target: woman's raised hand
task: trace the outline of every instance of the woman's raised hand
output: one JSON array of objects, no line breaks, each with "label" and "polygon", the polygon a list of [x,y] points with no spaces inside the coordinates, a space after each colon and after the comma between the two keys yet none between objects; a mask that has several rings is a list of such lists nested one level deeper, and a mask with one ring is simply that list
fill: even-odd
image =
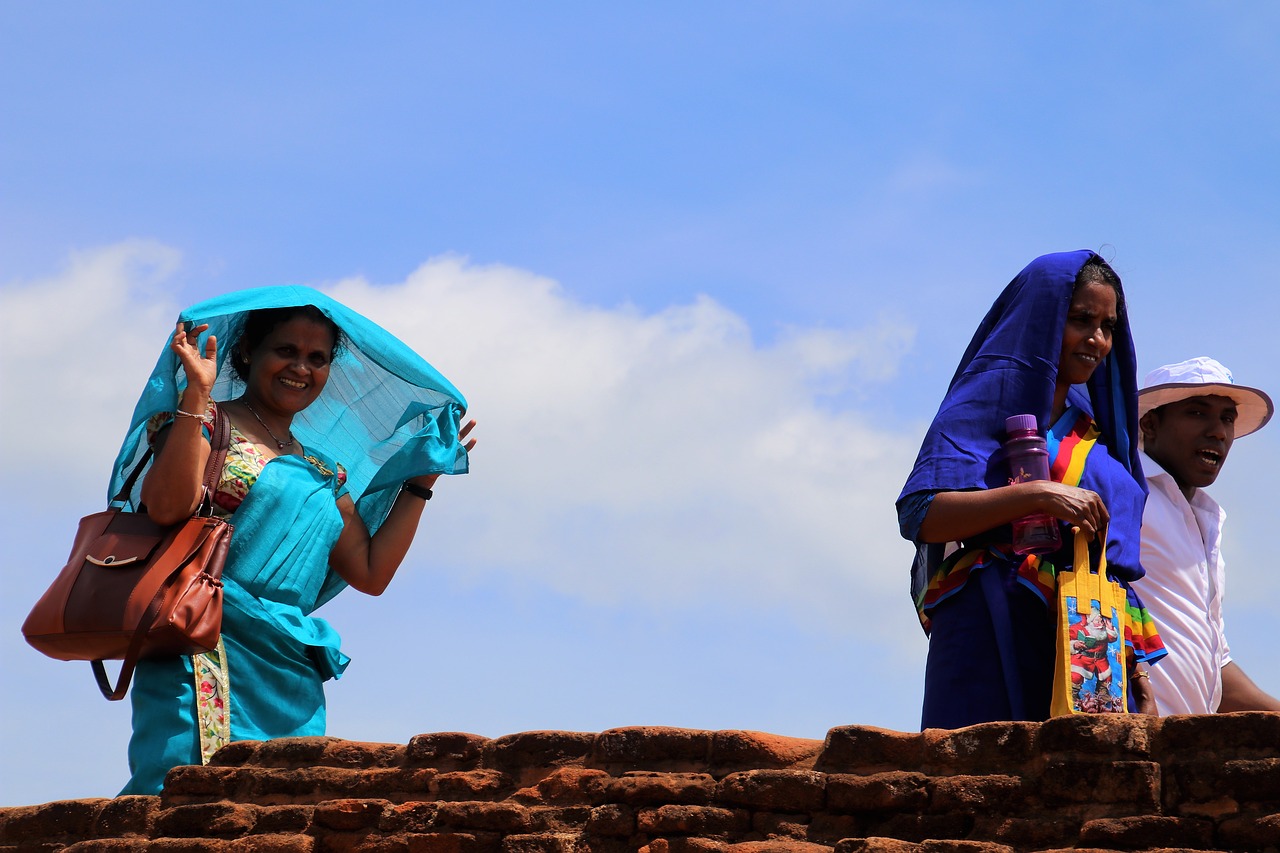
[{"label": "woman's raised hand", "polygon": [[178,322],[169,348],[180,358],[186,377],[189,389],[202,392],[206,398],[211,394],[217,372],[217,345],[216,336],[210,335],[207,339],[203,355],[198,348],[198,336],[209,328],[207,324],[202,324],[187,331],[183,322]]}]

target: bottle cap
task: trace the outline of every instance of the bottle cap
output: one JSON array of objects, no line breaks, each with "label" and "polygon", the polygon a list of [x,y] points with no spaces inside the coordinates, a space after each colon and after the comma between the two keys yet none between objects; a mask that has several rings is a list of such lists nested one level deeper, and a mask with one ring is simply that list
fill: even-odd
[{"label": "bottle cap", "polygon": [[1011,434],[1015,432],[1025,431],[1038,432],[1038,426],[1036,416],[1032,414],[1019,414],[1007,418],[1005,422],[1005,428],[1007,432]]}]

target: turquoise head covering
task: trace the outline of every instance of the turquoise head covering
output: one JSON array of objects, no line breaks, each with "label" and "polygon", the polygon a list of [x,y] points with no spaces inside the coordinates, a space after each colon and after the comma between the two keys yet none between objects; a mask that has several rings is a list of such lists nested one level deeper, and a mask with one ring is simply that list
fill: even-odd
[{"label": "turquoise head covering", "polygon": [[[347,487],[371,533],[381,525],[404,479],[427,474],[460,474],[468,471],[468,456],[459,439],[460,420],[468,405],[460,392],[414,350],[373,322],[314,289],[301,286],[277,286],[243,290],[204,301],[182,311],[177,319],[190,327],[209,324],[198,343],[202,352],[209,334],[218,336],[218,376],[211,395],[216,400],[232,399],[244,392],[244,383],[230,370],[230,358],[249,311],[313,305],[338,326],[344,337],[321,395],[293,420],[292,431],[304,446],[319,448],[348,469]],[[109,499],[115,496],[126,476],[146,450],[146,424],[154,414],[173,411],[187,382],[178,357],[169,349],[170,331],[165,346],[140,398],[112,472]],[[136,510],[136,499],[130,496],[129,505]]]}]

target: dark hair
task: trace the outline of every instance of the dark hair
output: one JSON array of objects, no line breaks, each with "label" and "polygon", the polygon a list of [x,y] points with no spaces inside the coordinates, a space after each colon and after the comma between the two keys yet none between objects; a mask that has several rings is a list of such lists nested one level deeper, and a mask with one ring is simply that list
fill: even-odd
[{"label": "dark hair", "polygon": [[1099,257],[1096,256],[1082,266],[1075,279],[1072,293],[1073,299],[1076,292],[1083,286],[1087,284],[1100,284],[1109,286],[1115,291],[1117,304],[1117,316],[1124,316],[1125,302],[1120,278],[1111,266]]},{"label": "dark hair", "polygon": [[248,313],[241,330],[230,352],[230,365],[236,377],[247,382],[249,371],[248,355],[278,326],[297,317],[303,317],[325,326],[331,331],[334,343],[330,358],[336,357],[344,343],[343,333],[335,322],[314,305],[303,305],[254,310]]}]

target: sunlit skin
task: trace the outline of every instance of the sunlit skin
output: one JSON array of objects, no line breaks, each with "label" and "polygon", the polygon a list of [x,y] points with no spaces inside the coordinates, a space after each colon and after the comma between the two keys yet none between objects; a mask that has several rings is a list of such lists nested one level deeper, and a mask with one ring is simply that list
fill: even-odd
[{"label": "sunlit skin", "polygon": [[[244,398],[275,435],[284,438],[293,416],[305,409],[318,398],[328,380],[335,344],[333,333],[328,326],[304,316],[297,316],[273,328],[253,351],[244,354],[249,366],[249,373]],[[293,452],[302,452],[295,444]]]},{"label": "sunlit skin", "polygon": [[1087,382],[1101,362],[1111,352],[1113,335],[1118,319],[1116,290],[1107,284],[1089,283],[1076,288],[1064,327],[1052,417],[1056,421],[1065,410],[1065,402],[1070,386]]},{"label": "sunlit skin", "polygon": [[1205,395],[1172,402],[1145,414],[1140,423],[1146,453],[1170,474],[1186,498],[1190,500],[1196,490],[1213,484],[1221,471],[1235,437],[1235,426],[1238,415],[1236,403],[1229,398],[1217,395]]}]

